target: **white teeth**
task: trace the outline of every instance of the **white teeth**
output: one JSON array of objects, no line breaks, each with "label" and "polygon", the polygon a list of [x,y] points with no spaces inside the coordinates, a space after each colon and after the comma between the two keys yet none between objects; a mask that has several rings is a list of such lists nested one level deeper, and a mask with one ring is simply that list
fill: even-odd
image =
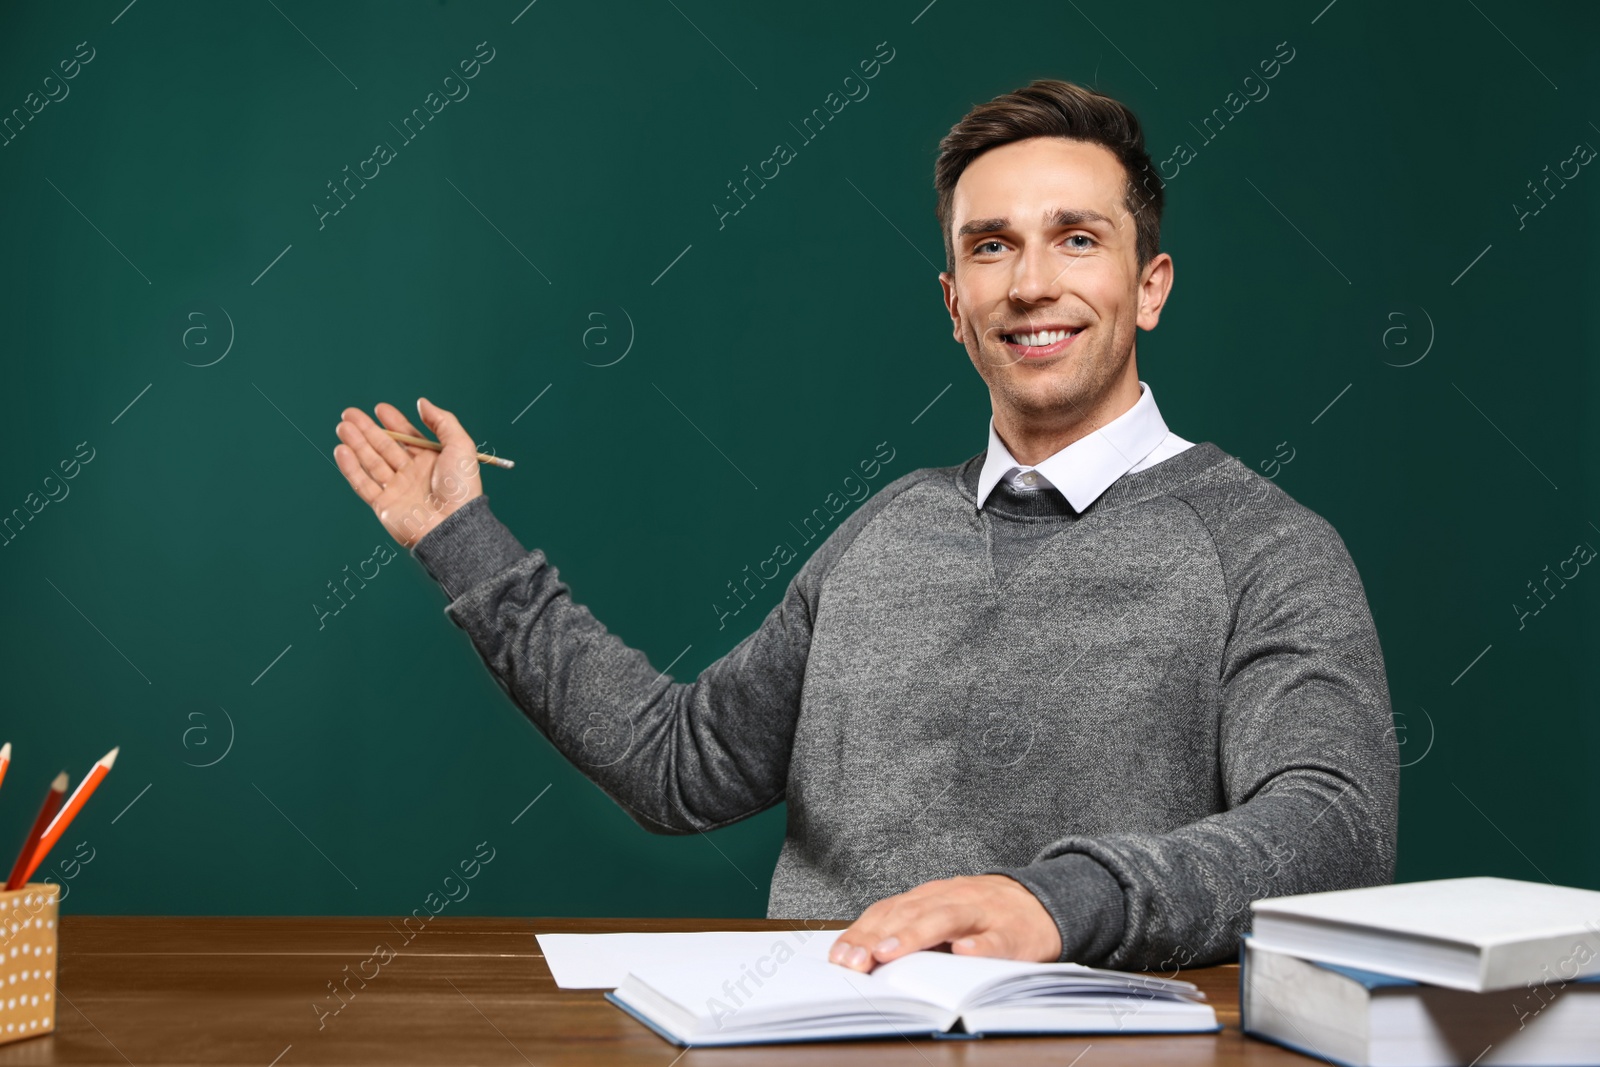
[{"label": "white teeth", "polygon": [[1080,331],[1078,328],[1070,330],[1051,330],[1025,334],[1014,334],[1008,335],[1008,340],[1012,343],[1032,347],[1040,347],[1055,343]]}]

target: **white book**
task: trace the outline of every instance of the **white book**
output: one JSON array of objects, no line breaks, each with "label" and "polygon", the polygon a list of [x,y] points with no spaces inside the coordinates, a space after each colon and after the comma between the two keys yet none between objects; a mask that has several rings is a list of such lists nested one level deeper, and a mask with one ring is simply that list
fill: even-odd
[{"label": "white book", "polygon": [[[914,952],[865,974],[828,962],[825,954],[839,931],[811,937],[800,950],[661,956],[633,964],[608,999],[677,1045],[703,1046],[960,1033],[965,1036],[1006,1033],[1153,1033],[1214,1032],[1220,1029],[1213,1009],[1193,983],[1061,963],[1029,963],[932,951]],[[767,943],[751,942],[756,949],[785,943],[788,934],[760,933]]]},{"label": "white book", "polygon": [[1408,979],[1298,958],[1258,946],[1253,937],[1246,939],[1241,958],[1241,1027],[1246,1033],[1349,1067],[1559,1067],[1593,1062],[1600,1047],[1600,977],[1553,982],[1532,988],[1474,992],[1430,986]]},{"label": "white book", "polygon": [[1252,941],[1262,948],[1455,989],[1481,992],[1600,974],[1600,892],[1492,877],[1471,877],[1388,885],[1264,899],[1253,902]]}]

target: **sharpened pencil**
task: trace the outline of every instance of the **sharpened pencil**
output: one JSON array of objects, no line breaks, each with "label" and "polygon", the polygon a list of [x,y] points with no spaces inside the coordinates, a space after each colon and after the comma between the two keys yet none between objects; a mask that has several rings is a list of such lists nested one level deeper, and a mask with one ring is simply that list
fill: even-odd
[{"label": "sharpened pencil", "polygon": [[[433,451],[442,451],[443,446],[438,442],[384,428],[385,433],[396,441],[414,446],[426,448]],[[475,453],[477,460],[481,463],[494,465],[506,469],[511,469],[515,466],[513,461],[481,453]]]},{"label": "sharpened pencil", "polygon": [[9,741],[0,746],[0,782],[3,782],[7,770],[11,761],[12,745]]},{"label": "sharpened pencil", "polygon": [[68,787],[70,777],[64,770],[54,779],[10,872],[6,884],[8,888],[14,880],[21,887],[25,865],[48,825],[60,807]]},{"label": "sharpened pencil", "polygon": [[7,881],[7,890],[16,889],[25,884],[77,815],[111,768],[120,749],[118,745],[97,762],[46,827],[33,850],[20,879],[12,878]]}]

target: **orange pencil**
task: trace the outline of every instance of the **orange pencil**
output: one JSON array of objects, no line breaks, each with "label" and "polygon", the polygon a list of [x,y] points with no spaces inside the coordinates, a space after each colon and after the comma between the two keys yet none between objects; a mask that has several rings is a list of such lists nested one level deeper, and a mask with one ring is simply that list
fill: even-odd
[{"label": "orange pencil", "polygon": [[62,835],[111,768],[119,751],[119,746],[114,748],[97,762],[47,826],[33,850],[20,879],[8,879],[7,889],[15,889],[25,885],[44,858]]},{"label": "orange pencil", "polygon": [[11,759],[12,746],[10,742],[6,742],[4,745],[0,745],[0,782],[3,782],[8,767]]},{"label": "orange pencil", "polygon": [[16,881],[19,888],[22,884],[22,873],[30,855],[55,813],[59,810],[69,782],[68,774],[63,769],[53,781],[12,868],[6,883],[9,889],[11,881]]}]

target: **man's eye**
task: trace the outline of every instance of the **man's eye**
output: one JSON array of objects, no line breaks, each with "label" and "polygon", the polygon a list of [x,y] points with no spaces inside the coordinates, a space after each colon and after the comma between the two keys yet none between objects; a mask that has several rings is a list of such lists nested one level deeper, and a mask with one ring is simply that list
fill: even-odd
[{"label": "man's eye", "polygon": [[985,250],[990,246],[1001,246],[1000,242],[996,240],[990,240],[981,243],[974,248],[974,254],[988,254]]},{"label": "man's eye", "polygon": [[1083,234],[1069,235],[1068,242],[1080,240],[1088,243],[1085,244],[1073,245],[1069,246],[1075,250],[1086,250],[1095,243],[1093,238]]}]

